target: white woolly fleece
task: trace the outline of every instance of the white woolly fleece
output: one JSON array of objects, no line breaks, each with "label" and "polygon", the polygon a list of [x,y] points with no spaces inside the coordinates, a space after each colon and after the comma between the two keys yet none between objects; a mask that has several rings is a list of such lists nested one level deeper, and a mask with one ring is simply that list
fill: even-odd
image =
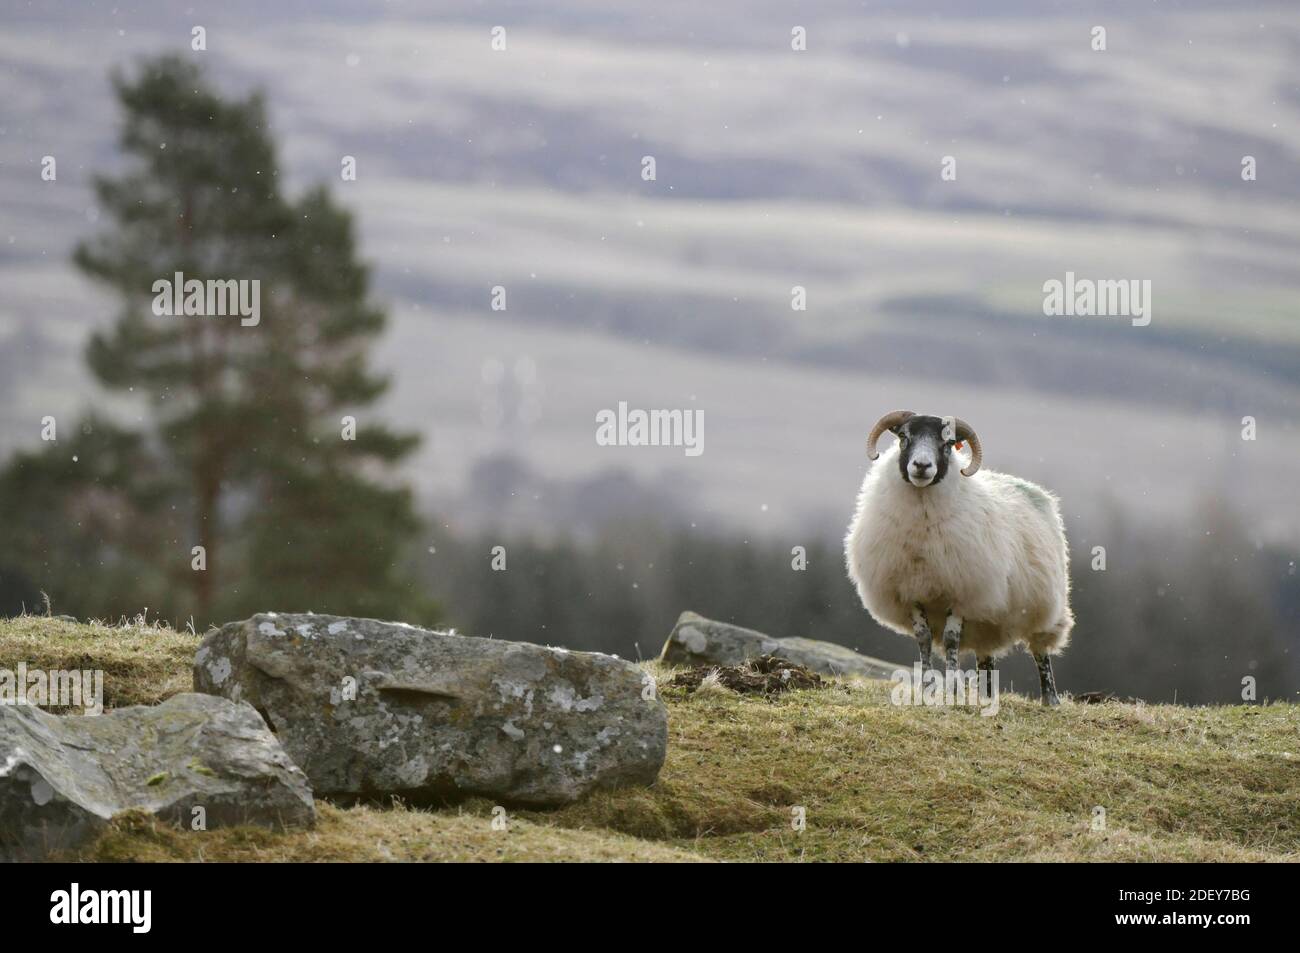
[{"label": "white woolly fleece", "polygon": [[981,657],[1002,655],[1020,642],[1037,653],[1056,653],[1066,646],[1074,620],[1069,604],[1068,552],[1057,500],[1048,490],[1016,477],[982,469],[970,478],[961,475],[955,454],[943,482],[919,489],[904,481],[899,472],[897,443],[871,465],[861,487],[854,516],[845,541],[847,568],[865,608],[880,625],[912,637],[912,605],[922,604],[936,645],[940,644],[947,611],[964,618],[960,647]]}]

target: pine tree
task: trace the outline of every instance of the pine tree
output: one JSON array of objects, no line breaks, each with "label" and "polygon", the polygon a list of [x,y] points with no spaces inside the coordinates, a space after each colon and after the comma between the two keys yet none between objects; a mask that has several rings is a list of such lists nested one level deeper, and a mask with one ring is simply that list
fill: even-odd
[{"label": "pine tree", "polygon": [[[108,480],[93,461],[79,460],[80,472],[94,474],[114,498],[120,518],[89,532],[80,554],[109,551],[134,567],[139,596],[162,598],[173,619],[217,622],[260,609],[376,614],[430,622],[434,608],[406,580],[403,561],[420,528],[408,490],[392,485],[385,473],[415,447],[416,437],[387,430],[369,411],[388,383],[368,368],[367,348],[385,325],[385,314],[370,303],[368,270],[358,262],[351,218],[319,187],[294,202],[284,196],[262,98],[227,101],[208,88],[199,69],[177,57],[148,61],[133,79],[117,75],[113,82],[126,116],[120,145],[132,164],[122,175],[96,179],[97,198],[112,227],[78,247],[74,260],[83,271],[115,291],[121,306],[112,328],[93,335],[86,355],[93,374],[104,387],[145,403],[140,432],[109,431],[119,451],[128,444],[140,466],[116,466]],[[188,281],[259,281],[260,317],[157,314],[154,283],[178,274]],[[10,467],[53,475],[71,469],[67,447],[20,458]],[[71,496],[86,491],[85,479],[69,478],[75,486],[50,503],[53,519],[66,519]],[[125,546],[121,515],[145,525],[144,538]],[[156,560],[169,584],[145,585]],[[196,569],[195,546],[202,546],[206,569]],[[40,582],[39,565],[26,571]]]}]

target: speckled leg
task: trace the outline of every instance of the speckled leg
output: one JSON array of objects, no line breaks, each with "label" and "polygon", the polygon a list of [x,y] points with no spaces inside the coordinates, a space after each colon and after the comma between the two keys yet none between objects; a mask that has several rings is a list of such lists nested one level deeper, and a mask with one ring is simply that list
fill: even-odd
[{"label": "speckled leg", "polygon": [[978,659],[977,666],[979,674],[981,685],[985,686],[984,691],[991,695],[993,688],[993,673],[996,667],[994,658],[991,655]]},{"label": "speckled leg", "polygon": [[932,669],[932,634],[921,605],[915,605],[912,610],[912,618],[914,634],[919,650],[921,663],[924,671]]},{"label": "speckled leg", "polygon": [[1040,677],[1040,698],[1043,704],[1049,706],[1058,706],[1060,702],[1056,689],[1050,656],[1046,654],[1033,653]]},{"label": "speckled leg", "polygon": [[958,671],[958,663],[963,622],[962,617],[953,614],[950,609],[945,621],[943,634],[946,668],[949,673],[954,673]]}]

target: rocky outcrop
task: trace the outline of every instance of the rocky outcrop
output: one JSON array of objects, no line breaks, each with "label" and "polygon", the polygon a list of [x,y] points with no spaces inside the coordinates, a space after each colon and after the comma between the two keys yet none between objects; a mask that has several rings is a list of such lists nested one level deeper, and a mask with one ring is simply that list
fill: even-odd
[{"label": "rocky outcrop", "polygon": [[776,638],[757,631],[705,618],[693,612],[687,611],[682,613],[664,645],[659,659],[665,663],[694,666],[703,665],[734,666],[765,655],[779,656],[822,674],[889,679],[894,671],[903,666],[862,655],[838,644],[798,637]]},{"label": "rocky outcrop", "polygon": [[130,706],[102,716],[57,716],[31,707],[0,706],[0,859],[42,859],[54,851],[76,848],[94,836],[115,813],[137,808],[188,829],[208,829],[246,823],[277,829],[312,824],[315,816],[313,797],[306,780],[252,707],[208,695],[182,694],[155,706]]},{"label": "rocky outcrop", "polygon": [[266,613],[228,625],[206,637],[195,658],[195,689],[251,703],[261,713],[296,763],[305,771],[317,795],[400,796],[416,799],[480,795],[511,803],[552,806],[571,802],[592,789],[654,782],[666,754],[667,716],[649,677],[631,664],[611,656],[426,630],[403,624],[319,615]]}]

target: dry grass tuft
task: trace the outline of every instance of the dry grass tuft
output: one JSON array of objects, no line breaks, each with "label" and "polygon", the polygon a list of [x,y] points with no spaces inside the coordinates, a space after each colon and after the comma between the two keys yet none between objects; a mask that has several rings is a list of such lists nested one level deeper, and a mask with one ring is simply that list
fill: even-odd
[{"label": "dry grass tuft", "polygon": [[155,704],[177,693],[192,691],[192,662],[201,638],[191,633],[181,633],[139,617],[114,624],[99,622],[82,623],[59,617],[29,615],[0,620],[0,668],[15,669],[21,660],[31,669],[58,670],[103,670],[105,709],[140,704]]}]

